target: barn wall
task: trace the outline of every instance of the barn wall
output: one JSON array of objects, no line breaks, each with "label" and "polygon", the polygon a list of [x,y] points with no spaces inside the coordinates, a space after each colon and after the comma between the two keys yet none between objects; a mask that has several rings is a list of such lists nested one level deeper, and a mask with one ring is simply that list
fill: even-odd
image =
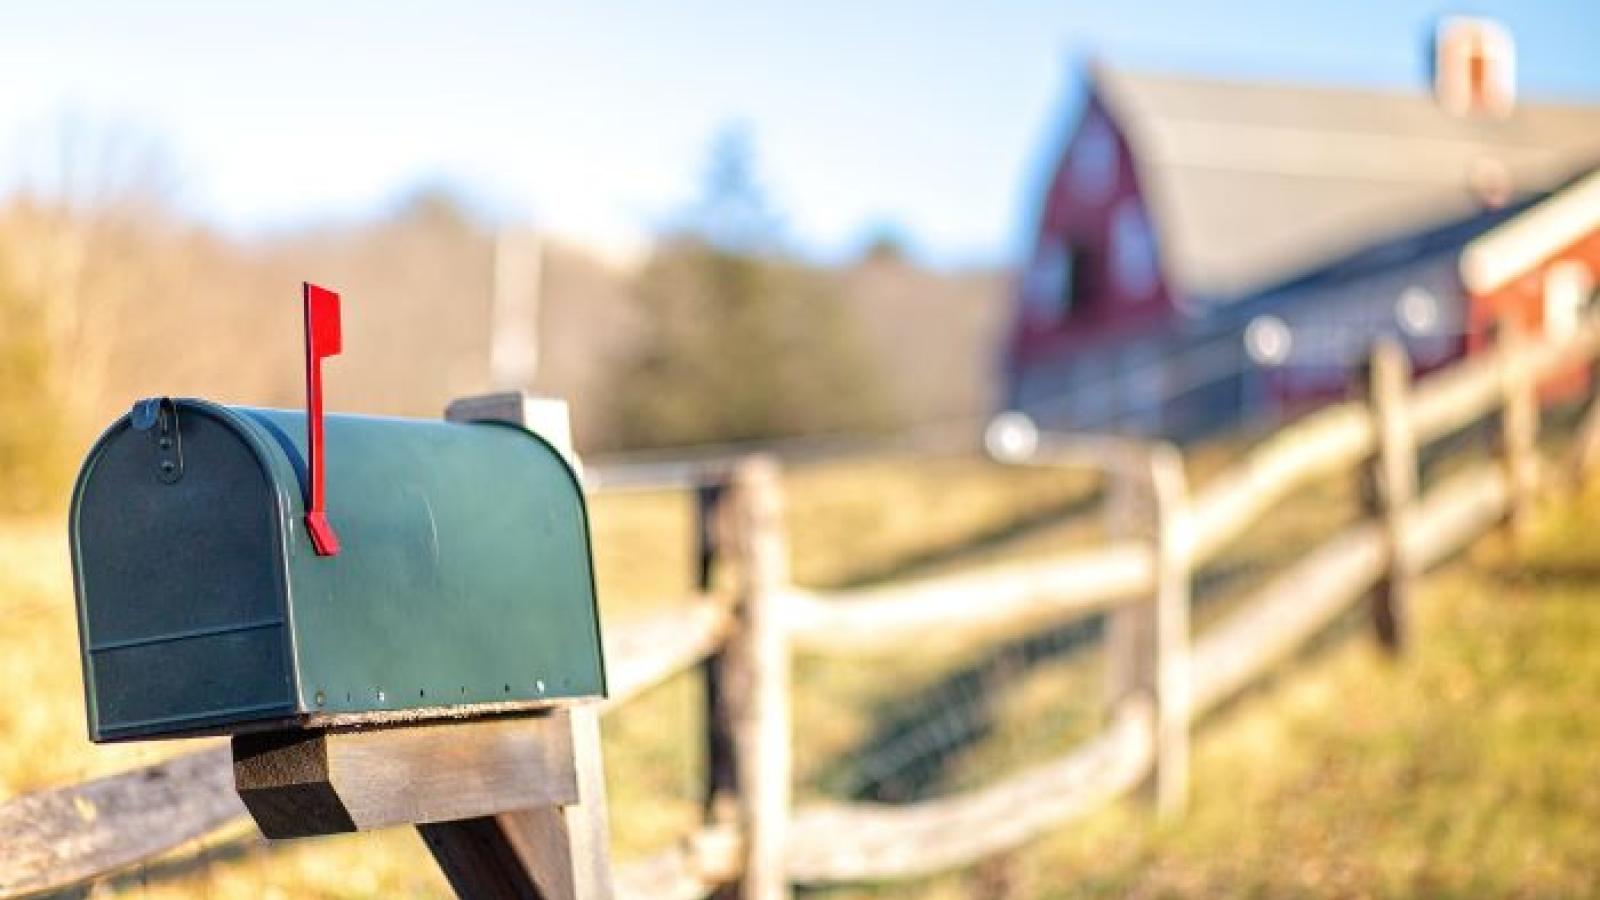
[{"label": "barn wall", "polygon": [[1471,313],[1471,344],[1475,349],[1489,343],[1497,322],[1503,316],[1511,316],[1536,333],[1542,331],[1546,325],[1545,302],[1546,279],[1556,266],[1567,263],[1576,263],[1586,267],[1593,281],[1600,282],[1600,230],[1595,230],[1571,246],[1552,254],[1540,265],[1496,290],[1474,298]]},{"label": "barn wall", "polygon": [[[1173,309],[1131,152],[1125,136],[1100,100],[1092,95],[1050,182],[1033,252],[1019,279],[1016,298],[1017,320],[1008,355],[1014,372],[1081,350],[1087,343],[1139,331],[1150,331],[1171,317]],[[1069,276],[1074,288],[1071,306],[1060,303],[1063,284],[1062,253],[1071,250],[1078,264]]]}]

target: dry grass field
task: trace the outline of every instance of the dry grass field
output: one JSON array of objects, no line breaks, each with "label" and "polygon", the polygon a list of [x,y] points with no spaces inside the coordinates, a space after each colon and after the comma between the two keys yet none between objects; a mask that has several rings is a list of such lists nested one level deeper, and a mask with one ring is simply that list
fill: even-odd
[{"label": "dry grass field", "polygon": [[[847,887],[819,893],[824,897],[1335,896],[1587,896],[1595,893],[1600,795],[1596,688],[1600,688],[1600,566],[1600,496],[1548,510],[1532,547],[1515,555],[1494,537],[1426,582],[1417,654],[1397,664],[1375,653],[1354,617],[1292,668],[1203,725],[1197,733],[1194,810],[1179,827],[1158,827],[1132,802],[978,869],[911,884]],[[797,796],[904,798],[962,790],[1059,752],[1098,726],[1101,666],[1090,627],[981,644],[934,641],[890,655],[796,660]],[[976,461],[879,459],[793,471],[787,483],[796,580],[826,588],[931,573],[993,559],[1044,554],[1097,537],[1093,484],[1082,475],[996,468]],[[187,742],[95,748],[86,741],[62,522],[0,522],[0,676],[12,691],[0,710],[0,797],[107,773],[189,748]],[[445,889],[420,841],[405,831],[266,846],[241,827],[95,887],[96,897],[438,897]],[[606,750],[618,857],[641,854],[684,832],[699,816],[699,684],[685,676],[655,690],[606,719]],[[689,498],[671,492],[597,496],[592,504],[596,556],[607,622],[682,600],[692,573]],[[1330,483],[1266,522],[1235,552],[1203,574],[1198,627],[1269,569],[1355,514],[1350,486]]]}]

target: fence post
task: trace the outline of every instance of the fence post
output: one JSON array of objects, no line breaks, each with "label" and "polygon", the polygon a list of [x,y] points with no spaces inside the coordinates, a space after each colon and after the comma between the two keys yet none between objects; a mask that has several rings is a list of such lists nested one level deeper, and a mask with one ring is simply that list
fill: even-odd
[{"label": "fence post", "polygon": [[[1574,367],[1581,370],[1585,386],[1584,408],[1567,457],[1563,462],[1563,477],[1565,482],[1579,489],[1586,486],[1590,473],[1600,459],[1600,366],[1592,340],[1579,339],[1582,349]],[[1600,327],[1600,320],[1591,314],[1583,317],[1579,334]]]},{"label": "fence post", "polygon": [[1531,369],[1527,335],[1518,320],[1508,317],[1501,320],[1498,332],[1503,392],[1503,404],[1501,420],[1501,451],[1510,493],[1508,519],[1513,535],[1519,537],[1526,534],[1540,476],[1537,443],[1540,420],[1538,388]]},{"label": "fence post", "polygon": [[[1113,710],[1130,694],[1146,688],[1140,673],[1141,661],[1149,657],[1149,612],[1140,602],[1134,601],[1114,607],[1106,616],[1105,637],[1107,706]],[[1109,541],[1133,540],[1147,541],[1154,539],[1149,527],[1154,518],[1143,454],[1130,452],[1109,462],[1105,470],[1104,499],[1104,527]]]},{"label": "fence post", "polygon": [[1410,636],[1410,598],[1418,567],[1408,548],[1407,536],[1418,493],[1418,464],[1417,449],[1408,407],[1412,370],[1406,350],[1396,339],[1384,337],[1374,345],[1366,365],[1363,389],[1372,417],[1377,449],[1363,472],[1363,500],[1368,515],[1382,522],[1389,559],[1388,571],[1372,596],[1371,616],[1381,647],[1396,654],[1405,648]]},{"label": "fence post", "polygon": [[778,604],[789,579],[787,542],[782,518],[783,508],[778,468],[769,457],[751,457],[738,463],[726,479],[712,479],[699,492],[702,585],[709,586],[714,562],[719,556],[735,562],[733,624],[725,647],[707,661],[707,815],[713,822],[737,821],[742,844],[743,872],[738,885],[720,893],[749,900],[770,900],[790,896],[786,868],[786,842],[790,802],[791,753],[789,648]]},{"label": "fence post", "polygon": [[[706,659],[702,667],[706,730],[704,745],[706,774],[703,802],[704,822],[713,828],[737,832],[739,824],[739,782],[735,754],[735,725],[729,701],[731,658],[725,642]],[[715,596],[717,575],[728,557],[728,503],[730,472],[724,465],[702,470],[695,483],[695,585],[702,596]],[[725,885],[713,893],[713,897],[730,900],[737,895],[738,885]]]},{"label": "fence post", "polygon": [[[1566,466],[1566,477],[1571,483],[1580,488],[1586,484],[1590,472],[1600,458],[1600,394],[1593,394],[1594,386],[1591,382],[1591,397],[1581,419]],[[1597,376],[1592,370],[1588,377],[1592,380]]]},{"label": "fence post", "polygon": [[1150,523],[1156,591],[1148,602],[1127,604],[1110,615],[1107,638],[1113,704],[1137,692],[1153,697],[1156,712],[1155,759],[1151,790],[1158,815],[1168,819],[1183,814],[1188,794],[1192,682],[1190,662],[1190,617],[1193,543],[1186,474],[1181,453],[1169,443],[1152,445],[1140,461],[1121,472],[1114,490],[1113,527],[1131,530],[1134,512],[1144,510]]},{"label": "fence post", "polygon": [[1591,380],[1591,397],[1578,428],[1568,464],[1568,477],[1573,484],[1581,488],[1586,484],[1589,474],[1600,460],[1600,396],[1592,382],[1600,375],[1600,368],[1592,368],[1588,376]]}]

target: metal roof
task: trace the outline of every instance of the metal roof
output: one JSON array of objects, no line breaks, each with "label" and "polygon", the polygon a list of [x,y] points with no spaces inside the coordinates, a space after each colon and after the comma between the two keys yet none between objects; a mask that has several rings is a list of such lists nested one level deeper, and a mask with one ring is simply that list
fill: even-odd
[{"label": "metal roof", "polygon": [[1091,88],[1123,130],[1132,150],[1143,193],[1149,203],[1169,282],[1190,297],[1223,299],[1246,294],[1390,238],[1403,237],[1483,212],[1484,184],[1502,183],[1509,203],[1549,190],[1600,161],[1600,106],[1522,102],[1505,118],[1453,116],[1425,93],[1240,82],[1138,72],[1096,64],[1091,70]]}]

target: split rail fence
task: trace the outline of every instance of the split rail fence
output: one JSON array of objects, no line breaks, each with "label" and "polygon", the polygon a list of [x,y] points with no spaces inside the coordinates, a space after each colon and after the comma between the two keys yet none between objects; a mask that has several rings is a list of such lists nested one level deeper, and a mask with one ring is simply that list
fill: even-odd
[{"label": "split rail fence", "polygon": [[[1145,793],[1164,817],[1180,815],[1186,801],[1191,724],[1263,675],[1362,598],[1369,598],[1375,631],[1385,647],[1398,651],[1411,639],[1408,605],[1415,578],[1493,527],[1523,523],[1541,478],[1538,450],[1541,385],[1590,364],[1600,352],[1600,320],[1557,342],[1531,342],[1506,329],[1499,347],[1413,382],[1400,346],[1379,343],[1353,400],[1323,408],[1282,429],[1196,492],[1187,487],[1183,457],[1172,447],[1045,438],[1031,462],[1047,465],[1081,459],[1085,448],[1109,464],[1117,532],[1107,544],[1036,563],[1010,564],[901,585],[820,593],[795,587],[790,581],[779,468],[758,456],[708,470],[697,488],[702,592],[688,608],[606,627],[611,709],[685,670],[702,668],[707,709],[705,819],[701,830],[659,855],[623,866],[617,873],[619,893],[657,899],[721,893],[748,898],[786,897],[792,885],[897,879],[955,868],[1017,846],[1131,793]],[[795,807],[791,800],[791,658],[794,653],[843,654],[913,642],[931,633],[998,633],[1106,614],[1112,702],[1104,730],[1064,755],[972,792],[905,805],[846,803]],[[0,804],[0,899],[70,887],[156,857],[244,818],[226,745],[102,779],[25,796]],[[1192,637],[1189,616],[1193,574],[1236,542],[1264,515],[1307,485],[1349,472],[1369,485],[1364,519],[1284,567],[1219,621]],[[1457,471],[1420,492],[1418,450],[1493,417],[1499,419],[1499,459]],[[1600,413],[1590,408],[1573,457],[1579,468],[1600,455]]]}]

